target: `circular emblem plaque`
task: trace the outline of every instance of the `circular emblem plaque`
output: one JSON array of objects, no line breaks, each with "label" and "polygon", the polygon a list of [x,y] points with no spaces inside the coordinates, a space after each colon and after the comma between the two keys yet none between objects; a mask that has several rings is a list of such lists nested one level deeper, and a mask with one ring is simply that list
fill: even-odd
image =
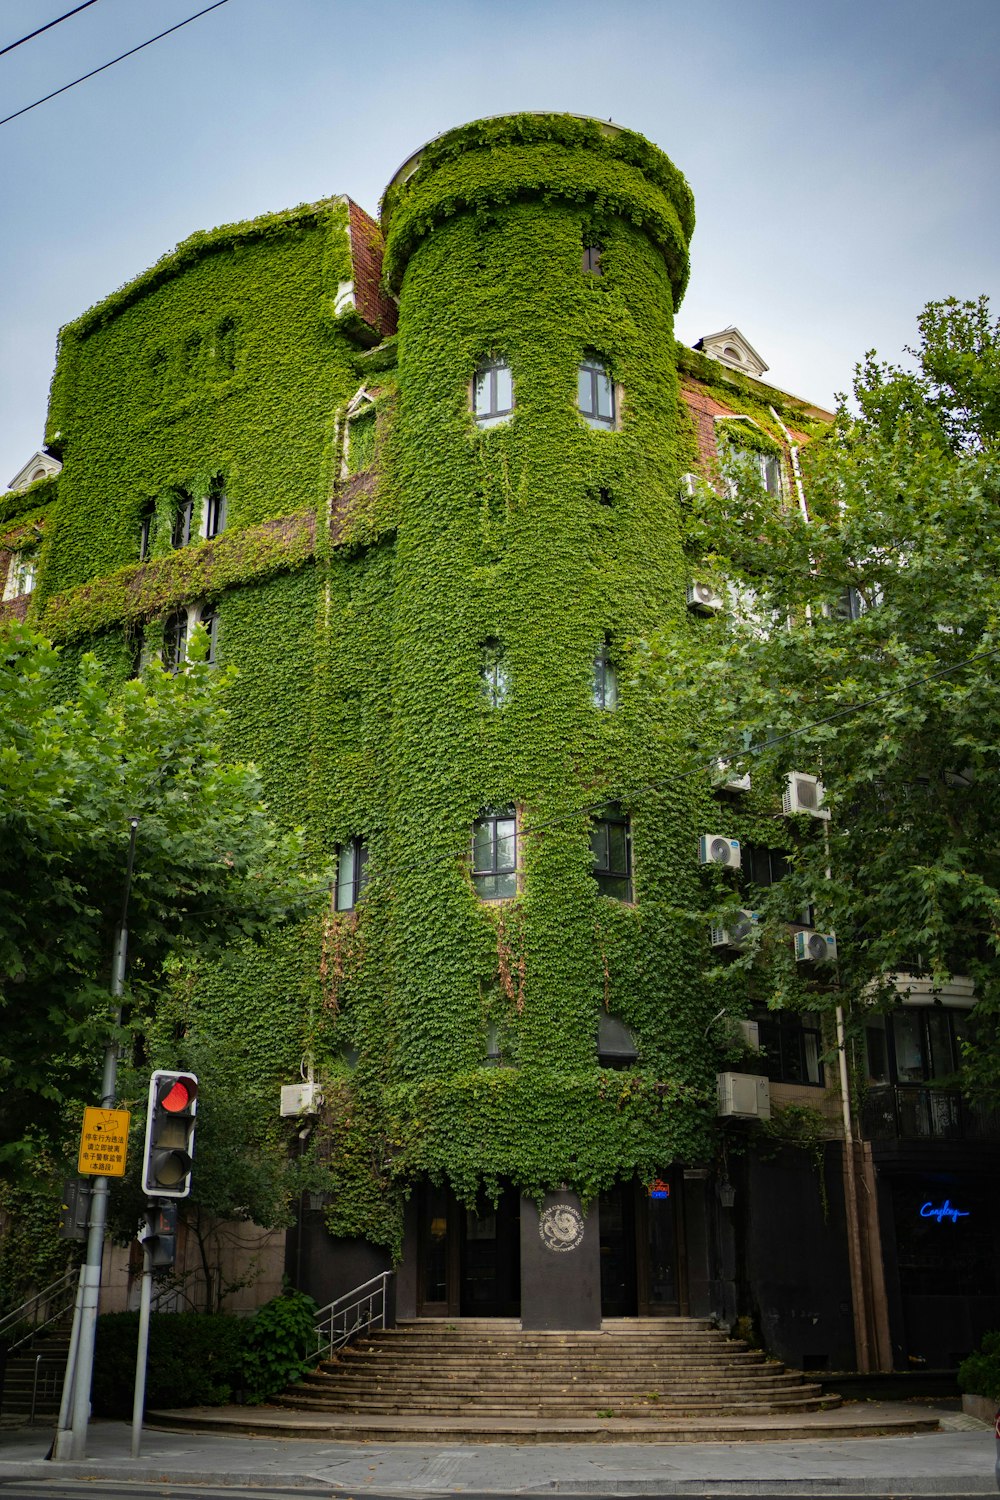
[{"label": "circular emblem plaque", "polygon": [[571,1206],[563,1204],[546,1208],[541,1212],[539,1220],[539,1232],[541,1240],[548,1250],[559,1253],[573,1251],[581,1244],[584,1234],[584,1219],[580,1211]]}]

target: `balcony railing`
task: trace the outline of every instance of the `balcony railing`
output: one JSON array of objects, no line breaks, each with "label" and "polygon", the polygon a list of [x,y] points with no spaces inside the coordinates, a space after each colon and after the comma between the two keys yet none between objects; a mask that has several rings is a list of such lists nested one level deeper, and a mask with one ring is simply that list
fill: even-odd
[{"label": "balcony railing", "polygon": [[861,1109],[862,1135],[869,1140],[899,1139],[903,1140],[922,1139],[981,1141],[1000,1141],[1000,1109],[970,1103],[959,1092],[926,1085],[884,1085],[869,1090]]}]

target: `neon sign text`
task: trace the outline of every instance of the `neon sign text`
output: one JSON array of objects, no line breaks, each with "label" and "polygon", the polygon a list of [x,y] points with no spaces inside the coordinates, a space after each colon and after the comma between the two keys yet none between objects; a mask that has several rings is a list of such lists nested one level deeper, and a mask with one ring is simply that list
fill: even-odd
[{"label": "neon sign text", "polygon": [[934,1207],[931,1201],[924,1203],[920,1209],[920,1216],[924,1218],[935,1218],[940,1225],[946,1218],[955,1224],[959,1218],[970,1216],[968,1211],[961,1211],[951,1206],[950,1200],[946,1199],[941,1207]]}]

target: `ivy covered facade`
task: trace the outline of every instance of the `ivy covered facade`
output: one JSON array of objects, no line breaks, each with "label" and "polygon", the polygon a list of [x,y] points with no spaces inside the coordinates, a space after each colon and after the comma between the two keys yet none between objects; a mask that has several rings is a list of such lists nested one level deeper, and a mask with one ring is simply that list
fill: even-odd
[{"label": "ivy covered facade", "polygon": [[760,1072],[725,1019],[750,1019],[749,996],[705,979],[718,960],[704,915],[716,889],[698,854],[703,834],[751,843],[761,870],[788,837],[772,795],[689,771],[698,725],[667,719],[638,663],[653,631],[698,632],[718,604],[699,591],[684,549],[683,502],[691,473],[711,474],[722,435],[759,456],[765,480],[794,495],[793,453],[830,415],[764,384],[754,351],[732,329],[699,352],[676,344],[672,320],[686,283],[694,202],[678,169],[639,135],[588,119],[537,114],[489,120],[446,133],[414,155],[389,183],[378,224],[345,197],[198,235],[62,331],[41,477],[0,502],[7,559],[30,557],[32,586],[7,601],[59,642],[67,665],[92,650],[123,680],[153,651],[180,666],[193,624],[205,623],[217,661],[239,669],[226,728],[231,756],[259,764],[273,814],[307,830],[315,857],[338,861],[329,904],[264,948],[240,948],[164,995],[149,1050],[165,1066],[179,1029],[226,1039],[261,1107],[277,1111],[278,1089],[308,1072],[322,1101],[299,1123],[330,1174],[327,1193],[303,1202],[289,1245],[289,1273],[323,1302],[393,1264],[400,1315],[511,1314],[530,1327],[595,1327],[603,1316],[684,1313],[752,1318],[779,1356],[841,1368],[854,1362],[835,1062],[822,1071],[829,1038],[797,1017],[769,1032],[774,1104],[813,1105],[830,1143],[758,1153],[745,1122],[718,1121],[718,1073]]}]

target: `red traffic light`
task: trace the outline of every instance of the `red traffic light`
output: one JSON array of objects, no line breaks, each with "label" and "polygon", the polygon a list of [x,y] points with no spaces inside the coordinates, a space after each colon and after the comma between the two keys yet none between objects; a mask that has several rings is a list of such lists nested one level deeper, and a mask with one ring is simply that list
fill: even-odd
[{"label": "red traffic light", "polygon": [[156,1103],[171,1114],[179,1114],[187,1110],[196,1095],[196,1083],[192,1077],[175,1077],[164,1081]]}]

